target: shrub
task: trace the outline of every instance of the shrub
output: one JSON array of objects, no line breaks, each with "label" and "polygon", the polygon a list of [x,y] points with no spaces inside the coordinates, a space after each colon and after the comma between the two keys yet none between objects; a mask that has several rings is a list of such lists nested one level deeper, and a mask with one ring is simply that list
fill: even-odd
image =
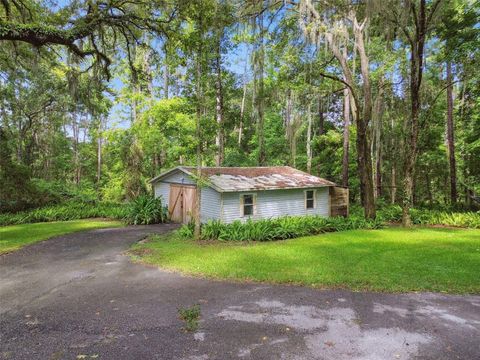
[{"label": "shrub", "polygon": [[193,237],[194,233],[194,231],[193,224],[183,224],[176,232],[177,235],[181,238],[185,239],[189,239]]},{"label": "shrub", "polygon": [[102,203],[104,202],[94,203],[89,202],[87,203],[70,201],[62,204],[48,206],[41,208],[13,213],[6,213],[0,214],[0,226],[39,222],[62,221],[91,218],[99,218],[122,219],[126,216],[125,204],[111,203]]},{"label": "shrub", "polygon": [[480,212],[465,212],[463,213],[459,212],[437,211],[428,211],[416,209],[411,210],[412,221],[414,224],[427,225],[442,225],[458,227],[476,228],[480,228]]},{"label": "shrub", "polygon": [[401,222],[402,218],[402,208],[398,205],[391,205],[389,206],[385,206],[381,208],[377,211],[377,217],[384,221],[389,222]]},{"label": "shrub", "polygon": [[138,225],[142,224],[143,225],[151,224],[160,223],[166,222],[168,217],[168,213],[167,209],[163,205],[161,198],[155,198],[152,196],[147,196],[143,195],[145,196],[140,196],[128,204],[126,212],[124,219],[128,224]]},{"label": "shrub", "polygon": [[[256,220],[249,220],[242,222],[238,220],[228,224],[215,220],[201,225],[201,239],[206,240],[239,241],[269,241],[286,239],[329,232],[359,229],[377,229],[383,227],[386,222],[400,222],[402,217],[402,210],[399,205],[385,207],[377,211],[377,220],[367,220],[362,216],[360,211],[356,211],[348,218],[337,217],[327,218],[318,216],[290,217]],[[459,213],[435,210],[419,209],[411,209],[412,223],[420,225],[441,225],[474,228],[480,228],[480,213],[471,212]],[[191,238],[193,234],[193,224],[182,226],[176,234],[183,238]]]},{"label": "shrub", "polygon": [[[413,224],[422,225],[440,225],[461,227],[474,228],[480,228],[480,212],[455,212],[447,210],[438,210],[422,208],[411,208],[410,213]],[[402,218],[402,210],[400,206],[396,205],[392,205],[379,209],[376,216],[381,220],[387,222],[401,222]]]},{"label": "shrub", "polygon": [[[379,228],[383,226],[383,222],[376,220],[366,220],[362,218],[354,216],[349,218],[326,218],[318,216],[306,216],[302,217],[285,217],[270,219],[239,221],[235,221],[229,224],[225,224],[217,220],[208,222],[202,225],[201,232],[201,239],[206,240],[239,241],[269,241],[286,239],[327,232],[347,230],[364,228],[371,229]],[[190,238],[193,234],[193,230],[191,225],[184,225],[176,233],[183,238]]]}]

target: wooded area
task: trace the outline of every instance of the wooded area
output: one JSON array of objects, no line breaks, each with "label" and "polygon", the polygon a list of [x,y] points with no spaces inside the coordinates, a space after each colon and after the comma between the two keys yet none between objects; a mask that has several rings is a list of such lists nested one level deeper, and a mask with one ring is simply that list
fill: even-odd
[{"label": "wooded area", "polygon": [[121,202],[149,192],[148,180],[165,170],[180,164],[202,166],[241,166],[290,165],[349,188],[350,201],[363,205],[366,218],[374,218],[377,206],[393,203],[403,206],[403,224],[410,225],[409,209],[414,206],[473,208],[480,186],[480,2],[472,0],[324,0],[194,0],[20,1],[0,1],[0,211],[17,211],[74,197],[84,201],[104,201]]}]

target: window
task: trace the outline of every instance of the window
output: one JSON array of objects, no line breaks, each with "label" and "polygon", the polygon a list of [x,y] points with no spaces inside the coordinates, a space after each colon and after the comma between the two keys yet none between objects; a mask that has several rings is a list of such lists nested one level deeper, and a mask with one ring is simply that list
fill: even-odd
[{"label": "window", "polygon": [[315,191],[313,190],[306,190],[305,193],[305,205],[306,209],[314,209],[315,207]]},{"label": "window", "polygon": [[242,195],[243,205],[243,216],[249,216],[254,214],[254,198],[253,194],[244,194],[246,195]]}]

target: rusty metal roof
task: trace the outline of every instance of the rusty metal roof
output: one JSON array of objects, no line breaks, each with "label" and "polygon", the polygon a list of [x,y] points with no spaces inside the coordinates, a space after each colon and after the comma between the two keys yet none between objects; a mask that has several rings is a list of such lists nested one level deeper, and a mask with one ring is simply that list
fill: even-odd
[{"label": "rusty metal roof", "polygon": [[[201,167],[201,174],[210,184],[216,190],[222,192],[232,192],[300,188],[314,188],[319,187],[336,186],[333,182],[314,176],[288,166],[276,166],[272,167]],[[153,183],[176,169],[184,172],[190,175],[196,175],[196,167],[181,166],[167,172],[152,180]]]}]

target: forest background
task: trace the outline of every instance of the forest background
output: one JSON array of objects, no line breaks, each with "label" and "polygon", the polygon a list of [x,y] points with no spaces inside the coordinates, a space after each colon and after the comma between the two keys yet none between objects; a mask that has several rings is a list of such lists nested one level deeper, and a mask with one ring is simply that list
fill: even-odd
[{"label": "forest background", "polygon": [[378,208],[386,204],[399,204],[403,210],[403,223],[409,225],[411,207],[473,209],[480,189],[480,4],[472,0],[381,0],[361,1],[333,0],[263,0],[139,1],[115,0],[99,1],[1,0],[0,11],[0,212],[13,212],[71,201],[78,203],[121,203],[150,192],[149,179],[176,165],[231,166],[260,166],[289,165],[349,187],[351,202],[363,206],[365,217],[374,218]]}]

